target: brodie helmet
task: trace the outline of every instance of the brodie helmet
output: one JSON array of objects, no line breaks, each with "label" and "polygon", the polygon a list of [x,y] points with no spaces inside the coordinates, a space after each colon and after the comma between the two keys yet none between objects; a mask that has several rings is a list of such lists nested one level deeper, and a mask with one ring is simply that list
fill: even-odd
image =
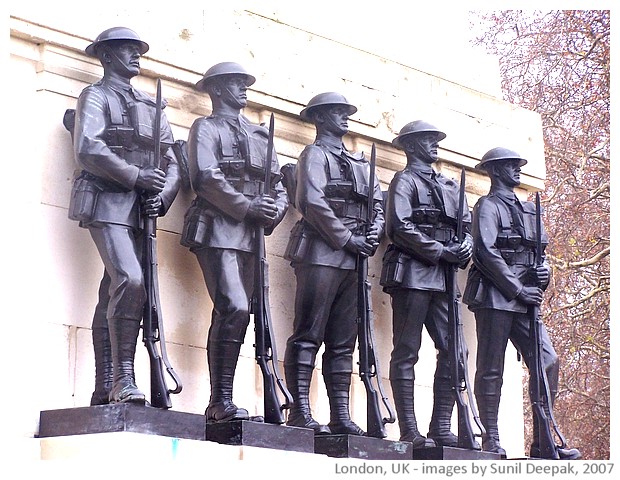
[{"label": "brodie helmet", "polygon": [[241,65],[235,62],[221,62],[210,67],[205,73],[202,79],[195,84],[196,88],[204,91],[206,87],[214,78],[226,75],[236,74],[245,76],[246,80],[246,86],[250,86],[256,82],[256,78],[248,73]]},{"label": "brodie helmet", "polygon": [[428,133],[428,132],[437,134],[438,138],[438,142],[446,138],[446,134],[438,129],[433,125],[425,121],[421,120],[417,120],[406,124],[404,127],[402,127],[397,137],[392,140],[392,145],[399,148],[403,148],[401,141],[403,137],[420,133]]},{"label": "brodie helmet", "polygon": [[325,92],[317,95],[312,98],[304,109],[300,113],[301,118],[307,121],[312,121],[312,112],[317,108],[328,105],[345,105],[348,109],[348,114],[351,115],[357,112],[357,107],[349,103],[343,95],[335,92]]},{"label": "brodie helmet", "polygon": [[505,160],[519,160],[519,166],[524,166],[527,162],[527,160],[523,158],[516,152],[507,148],[501,147],[495,147],[484,154],[481,160],[475,167],[477,169],[485,169],[487,164],[494,161]]},{"label": "brodie helmet", "polygon": [[139,44],[141,56],[149,50],[149,46],[146,42],[142,41],[136,32],[126,27],[112,27],[102,32],[96,37],[95,41],[86,47],[85,52],[88,56],[97,57],[97,48],[105,42],[118,40],[133,41]]}]

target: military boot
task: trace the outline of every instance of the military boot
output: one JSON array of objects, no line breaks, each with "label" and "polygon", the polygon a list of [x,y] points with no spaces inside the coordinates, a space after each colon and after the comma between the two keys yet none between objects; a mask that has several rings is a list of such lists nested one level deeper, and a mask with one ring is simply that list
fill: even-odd
[{"label": "military boot", "polygon": [[451,432],[451,422],[452,414],[455,402],[455,395],[451,383],[451,377],[436,377],[434,382],[433,391],[433,409],[427,437],[433,440],[437,446],[458,447],[458,438],[455,434]]},{"label": "military boot", "polygon": [[485,428],[485,432],[482,437],[482,450],[498,454],[503,458],[507,458],[505,449],[501,447],[500,443],[498,427],[498,415],[500,395],[496,394],[485,395],[477,394],[476,396],[480,419],[482,424]]},{"label": "military boot", "polygon": [[247,410],[236,406],[232,400],[233,384],[236,367],[241,346],[241,343],[233,342],[214,341],[209,343],[207,352],[210,377],[211,393],[209,404],[205,412],[208,423],[215,423],[226,422],[236,420],[249,420],[249,414]]},{"label": "military boot", "polygon": [[95,360],[95,388],[92,394],[90,402],[90,406],[105,405],[109,403],[109,396],[114,380],[114,372],[112,356],[112,350],[109,332],[107,325],[100,327],[93,326],[92,333],[92,337]]},{"label": "military boot", "polygon": [[110,319],[109,324],[109,331],[113,365],[114,369],[114,381],[109,396],[110,403],[132,403],[144,405],[146,401],[144,393],[139,390],[135,383],[134,362],[138,334],[140,329],[140,321],[132,319]]},{"label": "military boot", "polygon": [[397,380],[391,380],[391,385],[398,421],[400,432],[400,440],[411,442],[414,449],[423,448],[435,447],[436,445],[432,439],[424,437],[419,431],[414,410],[414,379],[399,379]]},{"label": "military boot", "polygon": [[104,275],[104,277],[100,283],[98,293],[98,301],[94,313],[92,323],[92,338],[95,361],[95,388],[92,394],[90,402],[90,406],[101,405],[109,404],[109,396],[114,380],[114,370],[112,356],[112,351],[107,314],[109,303],[109,292],[110,280],[108,275]]},{"label": "military boot", "polygon": [[330,406],[330,421],[328,426],[332,434],[343,434],[361,436],[367,435],[358,425],[354,423],[350,417],[349,404],[351,377],[351,373],[344,373],[331,373],[327,375],[324,374],[324,378]]},{"label": "military boot", "polygon": [[293,404],[289,412],[286,424],[289,426],[294,426],[312,429],[316,435],[327,434],[331,433],[329,428],[325,425],[321,425],[316,420],[312,418],[309,397],[309,392],[313,371],[313,367],[299,364],[293,365],[285,365],[285,375],[287,387],[293,398]]}]

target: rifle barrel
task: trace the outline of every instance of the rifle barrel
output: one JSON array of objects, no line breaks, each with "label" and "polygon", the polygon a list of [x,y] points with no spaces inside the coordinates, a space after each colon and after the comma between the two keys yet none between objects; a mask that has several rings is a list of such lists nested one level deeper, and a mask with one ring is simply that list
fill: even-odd
[{"label": "rifle barrel", "polygon": [[157,78],[156,97],[156,112],[154,122],[154,129],[153,127],[155,148],[154,151],[154,164],[155,168],[161,168],[161,108],[162,98],[161,83],[161,79]]},{"label": "rifle barrel", "polygon": [[[374,350],[374,340],[372,330],[371,286],[368,280],[368,258],[362,254],[358,254],[357,259],[358,289],[358,313],[359,374],[366,390],[367,404],[367,436],[385,439],[387,435],[385,424],[395,422],[395,417],[386,396],[382,390]],[[374,203],[376,156],[376,147],[373,142],[371,151],[366,218],[360,220],[366,233],[372,224],[374,213]],[[389,413],[389,417],[382,417],[379,395]]]},{"label": "rifle barrel", "polygon": [[[530,326],[534,352],[533,364],[531,371],[533,378],[533,400],[532,409],[539,427],[539,449],[541,458],[557,459],[559,458],[554,437],[554,433],[559,441],[561,449],[566,447],[566,441],[555,420],[553,412],[551,395],[547,375],[542,360],[543,356],[542,349],[543,345],[542,336],[543,325],[539,305],[531,305],[530,310]],[[539,266],[543,264],[542,225],[542,211],[540,193],[536,192],[535,200],[536,214],[536,220],[535,233],[536,237],[535,254],[535,265]],[[548,408],[545,412],[544,404]]]},{"label": "rifle barrel", "polygon": [[[151,375],[151,403],[154,407],[167,409],[171,408],[170,393],[176,394],[181,392],[182,386],[181,380],[171,366],[166,353],[163,324],[159,295],[159,288],[157,272],[157,253],[156,242],[157,216],[145,216],[144,225],[143,266],[147,296],[144,308],[143,321],[143,340],[149,356]],[[161,80],[157,79],[155,114],[153,122],[154,160],[153,166],[157,168],[161,167],[161,121],[162,103]],[[169,389],[165,380],[164,367],[175,383],[175,389]],[[145,198],[149,196],[149,192],[143,192]]]},{"label": "rifle barrel", "polygon": [[267,148],[267,155],[266,159],[264,183],[263,189],[263,193],[268,194],[270,190],[271,182],[271,170],[273,158],[274,138],[274,115],[272,112],[270,116],[269,132]]},{"label": "rifle barrel", "polygon": [[[255,243],[255,281],[253,297],[253,309],[255,328],[255,356],[263,377],[263,390],[264,418],[266,423],[277,424],[284,424],[283,410],[291,407],[293,399],[278,371],[276,350],[271,325],[266,272],[267,265],[264,236],[264,227],[259,224],[256,228]],[[269,195],[271,186],[271,168],[273,160],[274,142],[274,113],[270,117],[269,132],[265,162],[265,169],[261,195]],[[277,392],[278,388],[285,398],[284,404],[280,404]]]}]

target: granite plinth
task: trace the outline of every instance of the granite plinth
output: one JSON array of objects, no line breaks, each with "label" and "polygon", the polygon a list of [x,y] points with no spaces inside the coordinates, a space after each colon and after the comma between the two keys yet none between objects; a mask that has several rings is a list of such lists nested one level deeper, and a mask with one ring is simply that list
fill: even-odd
[{"label": "granite plinth", "polygon": [[413,449],[413,459],[416,460],[500,460],[504,457],[496,453],[489,452],[478,450],[474,450],[452,447],[440,446],[438,447],[434,447],[417,449]]},{"label": "granite plinth", "polygon": [[309,453],[314,453],[314,433],[311,429],[266,423],[244,420],[206,424],[206,440],[229,445],[242,445]]},{"label": "granite plinth", "polygon": [[353,458],[379,460],[411,460],[413,450],[411,442],[395,441],[378,438],[341,434],[335,435],[317,435],[314,439],[314,452],[332,457],[341,458]]},{"label": "granite plinth", "polygon": [[198,440],[205,440],[205,433],[204,429],[205,415],[194,414],[145,406],[120,403],[116,404],[41,411],[40,416],[39,437],[48,437],[87,434],[125,431],[130,432]]}]

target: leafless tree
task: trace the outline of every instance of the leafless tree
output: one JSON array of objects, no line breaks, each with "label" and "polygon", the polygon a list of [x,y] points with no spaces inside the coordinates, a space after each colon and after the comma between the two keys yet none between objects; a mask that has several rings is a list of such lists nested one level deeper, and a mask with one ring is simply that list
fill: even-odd
[{"label": "leafless tree", "polygon": [[[539,113],[542,117],[547,175],[546,187],[542,195],[545,212],[545,225],[551,237],[547,252],[554,273],[542,307],[543,318],[561,361],[560,388],[554,411],[560,429],[571,445],[580,448],[585,459],[608,459],[610,452],[610,12],[600,10],[554,11],[512,11],[471,12],[470,20],[479,34],[474,43],[482,46],[499,58],[503,92],[507,101]],[[526,413],[526,452],[531,438],[531,413],[529,402],[523,402]]]}]

